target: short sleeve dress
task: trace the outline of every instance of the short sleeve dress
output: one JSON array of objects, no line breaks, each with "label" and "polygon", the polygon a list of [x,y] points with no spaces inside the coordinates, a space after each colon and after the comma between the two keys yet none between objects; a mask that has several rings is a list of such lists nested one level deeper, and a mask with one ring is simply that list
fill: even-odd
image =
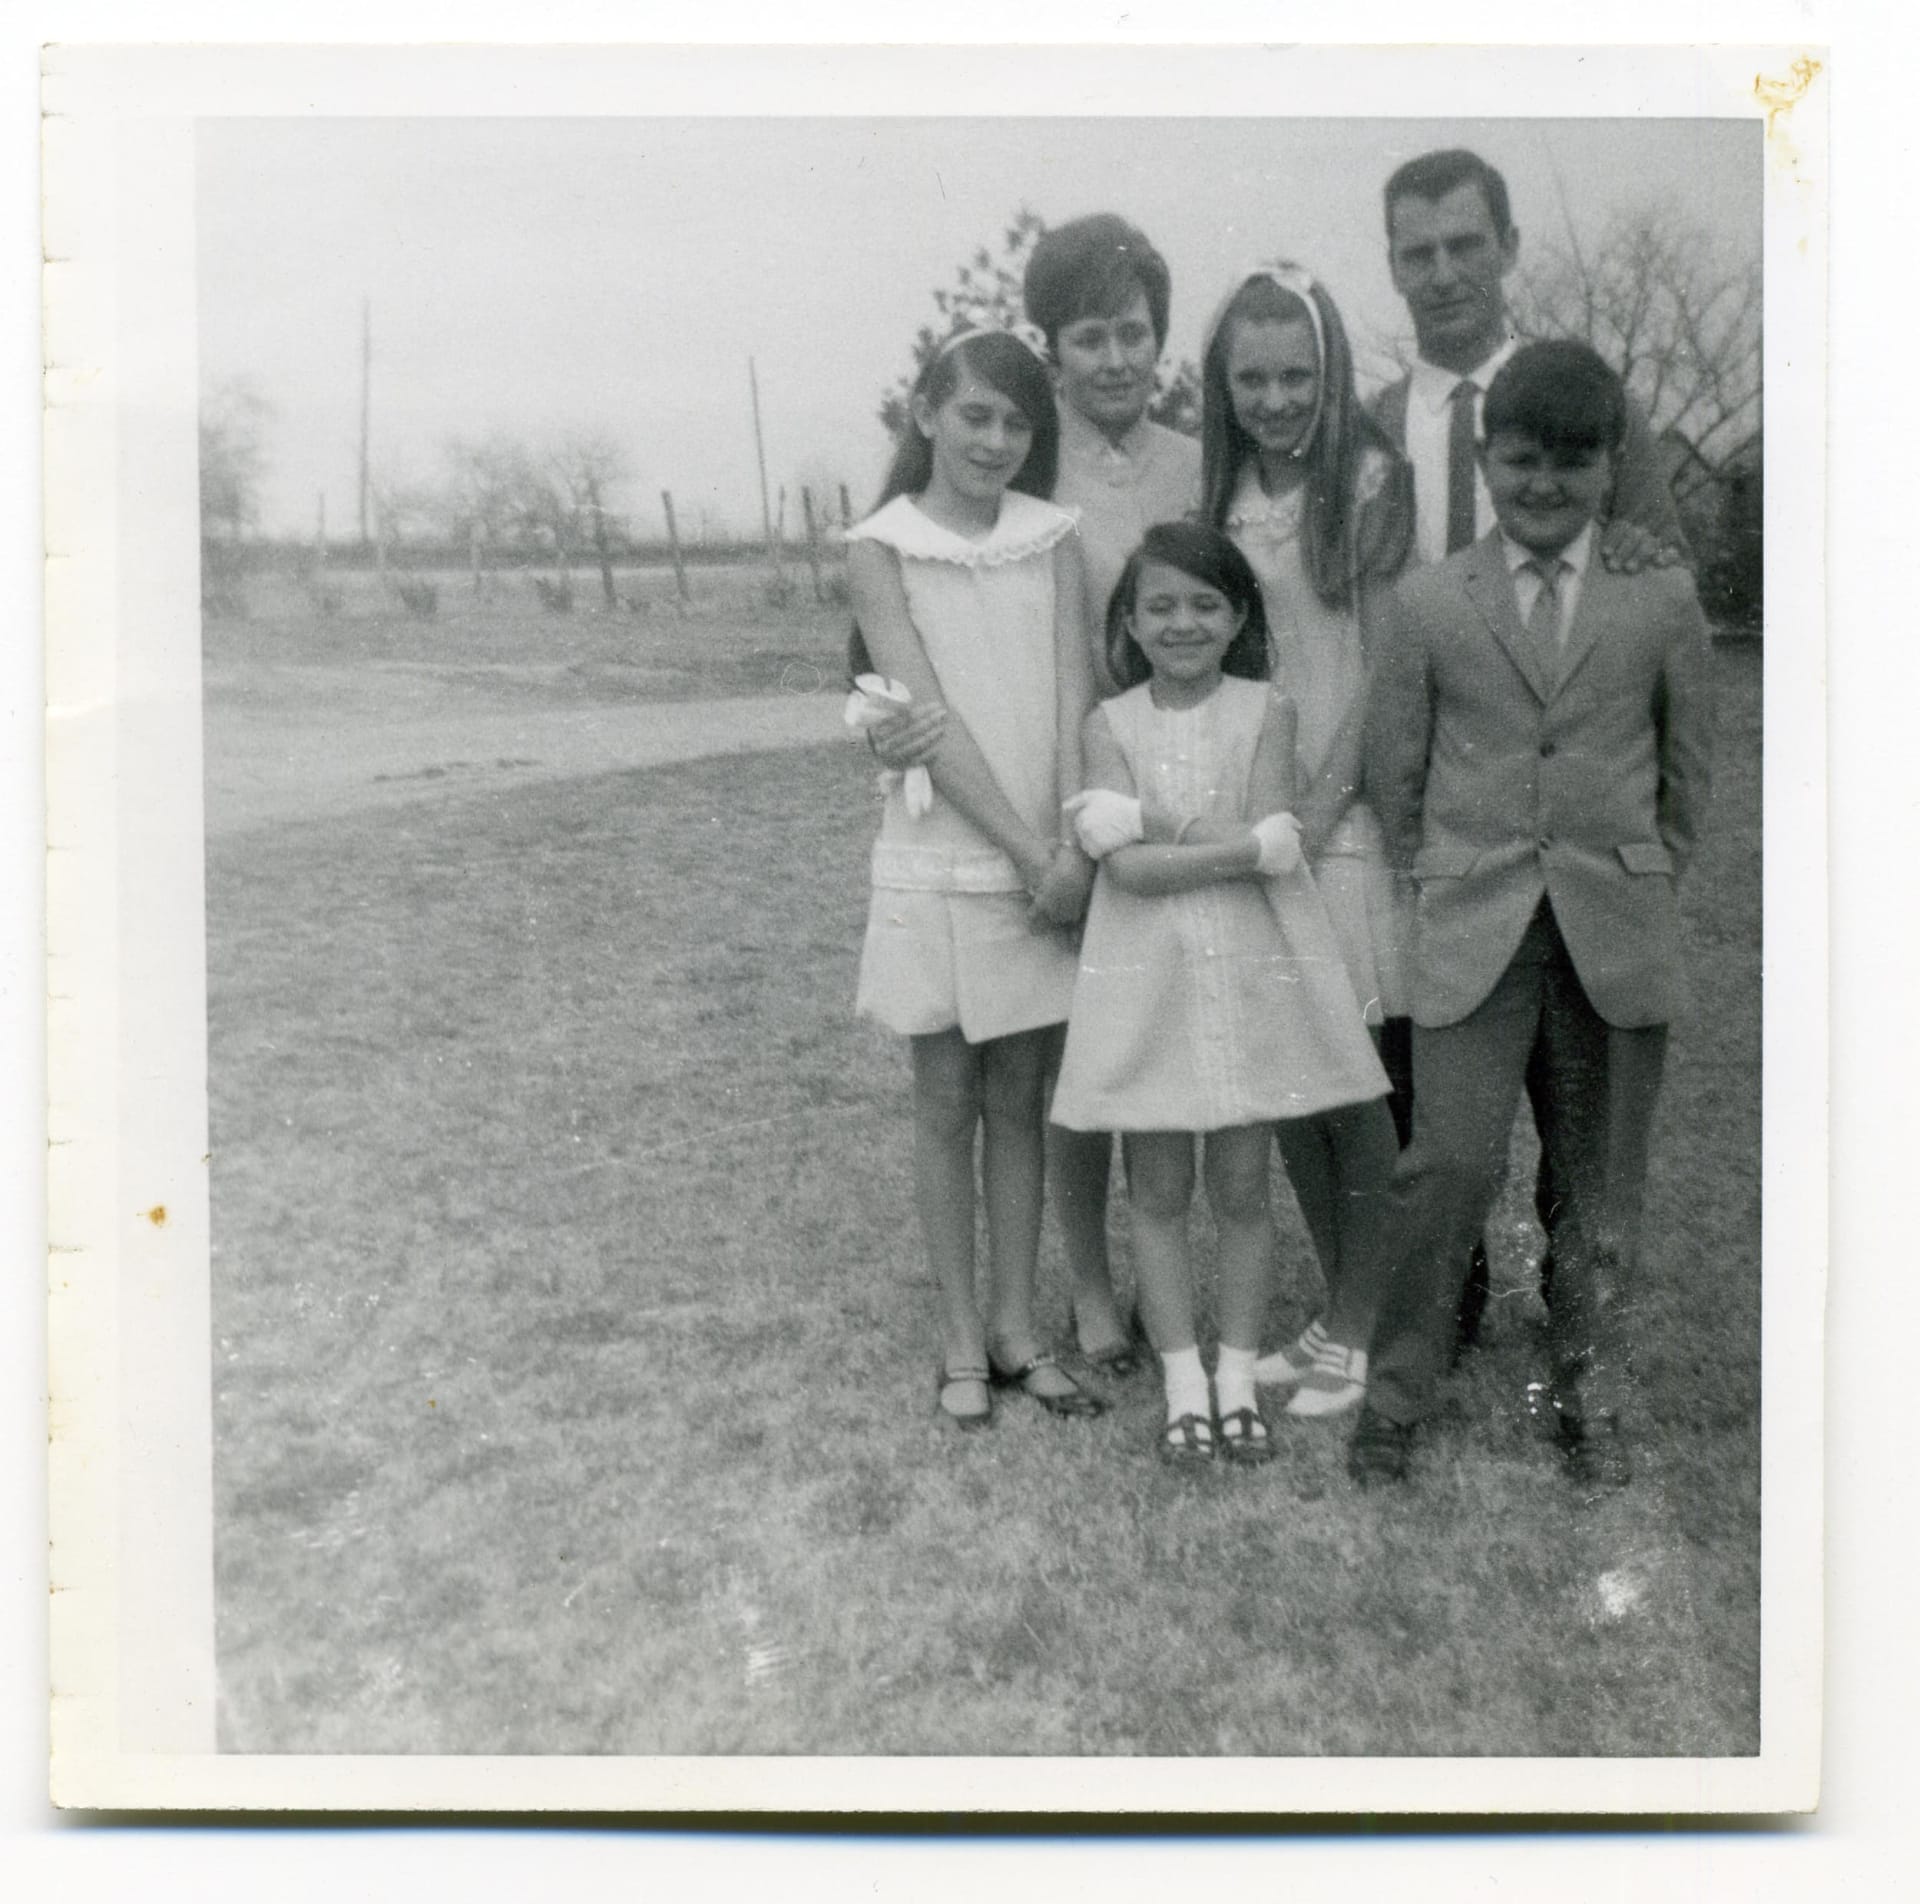
[{"label": "short sleeve dress", "polygon": [[[957,1028],[970,1044],[1059,1023],[1068,1016],[1076,953],[1067,932],[1029,924],[1029,894],[1015,864],[938,793],[922,818],[910,815],[895,776],[886,776],[885,808],[871,860],[872,892],[855,1008],[899,1034],[922,1035]],[[934,522],[909,497],[897,497],[848,532],[848,539],[882,542],[897,553],[913,620],[946,702],[975,738],[1002,793],[1036,834],[1050,838],[1060,832],[1053,549],[1076,529],[1071,513],[1017,491],[1008,491],[989,535],[972,541]]]},{"label": "short sleeve dress", "polygon": [[[1307,574],[1299,533],[1304,491],[1269,498],[1251,466],[1242,475],[1223,525],[1258,577],[1270,632],[1274,678],[1299,708],[1299,759],[1308,776],[1320,770],[1336,732],[1363,688],[1364,662],[1357,614],[1325,605]],[[1373,1025],[1411,1010],[1406,958],[1409,929],[1408,904],[1389,866],[1377,817],[1363,800],[1349,806],[1313,868],[1349,968],[1349,975]],[[1376,461],[1362,471],[1362,497],[1383,478],[1384,465]]]},{"label": "short sleeve dress", "polygon": [[[1306,870],[1273,879],[1238,878],[1171,895],[1145,896],[1122,891],[1104,866],[1097,878],[1081,951],[1063,1061],[1050,1115],[1056,1123],[1081,1130],[1202,1131],[1307,1115],[1385,1095],[1388,1088],[1315,881]],[[1144,684],[1102,704],[1101,711],[1126,761],[1135,791],[1182,819],[1246,820],[1247,789],[1269,694],[1266,684],[1225,677],[1209,699],[1190,709],[1160,709]]]}]

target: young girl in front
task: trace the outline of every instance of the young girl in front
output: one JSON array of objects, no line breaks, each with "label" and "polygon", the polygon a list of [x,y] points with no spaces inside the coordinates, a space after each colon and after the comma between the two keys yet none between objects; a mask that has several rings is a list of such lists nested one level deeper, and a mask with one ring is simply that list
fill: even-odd
[{"label": "young girl in front", "polygon": [[[1412,548],[1412,472],[1357,402],[1351,353],[1338,309],[1324,286],[1298,265],[1282,262],[1249,270],[1224,299],[1209,330],[1202,371],[1204,516],[1233,539],[1258,578],[1268,622],[1274,677],[1298,710],[1302,845],[1330,915],[1353,990],[1378,1034],[1398,1092],[1411,1088],[1401,907],[1378,823],[1360,792],[1360,737],[1370,666],[1366,623],[1371,598],[1395,578]],[[1289,1413],[1335,1414],[1357,1403],[1365,1390],[1367,1345],[1377,1306],[1371,1241],[1397,1154],[1394,1111],[1372,1102],[1279,1126],[1280,1149],[1327,1282],[1327,1309],[1290,1345],[1261,1360],[1260,1380],[1294,1384]]]},{"label": "young girl in front", "polygon": [[[1084,745],[1087,791],[1069,803],[1084,846],[1099,863],[1052,1117],[1067,1128],[1123,1132],[1139,1295],[1166,1377],[1166,1425],[1157,1446],[1168,1461],[1266,1461],[1273,1449],[1254,1391],[1272,1242],[1267,1187],[1271,1124],[1383,1098],[1388,1087],[1345,974],[1327,912],[1301,859],[1295,804],[1296,707],[1268,686],[1268,637],[1256,578],[1227,537],[1196,523],[1153,526],[1122,573],[1109,610],[1109,666],[1126,690],[1089,714]],[[1212,1395],[1197,1342],[1186,1236],[1198,1137],[1219,1243],[1218,1355]]]},{"label": "young girl in front", "polygon": [[[858,626],[875,669],[909,690],[914,704],[947,710],[941,746],[931,761],[932,810],[914,814],[900,786],[890,790],[872,861],[873,892],[860,972],[857,1008],[912,1042],[915,1198],[942,1313],[938,1411],[958,1427],[984,1427],[992,1418],[991,1384],[1019,1387],[1056,1415],[1093,1415],[1103,1408],[1039,1343],[1032,1307],[1042,1202],[1044,1077],[1072,996],[1076,954],[1068,930],[1084,913],[1092,867],[1063,829],[1062,801],[1080,786],[1079,733],[1091,697],[1072,516],[1045,500],[1054,479],[1059,431],[1047,371],[1034,347],[1008,331],[963,331],[927,362],[910,397],[910,419],[874,513],[848,532],[850,579]],[[979,1136],[992,1287],[984,1318],[975,1294],[975,1135]]]}]

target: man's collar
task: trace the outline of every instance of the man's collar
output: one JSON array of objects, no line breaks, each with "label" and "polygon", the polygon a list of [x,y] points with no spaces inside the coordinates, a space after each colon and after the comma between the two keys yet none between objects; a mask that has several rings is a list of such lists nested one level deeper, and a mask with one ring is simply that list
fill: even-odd
[{"label": "man's collar", "polygon": [[[1458,384],[1463,380],[1462,374],[1434,364],[1422,358],[1416,358],[1411,371],[1411,391],[1430,410],[1436,413],[1445,408]],[[1464,375],[1464,380],[1474,383],[1484,395],[1494,377],[1519,347],[1519,338],[1510,331],[1504,341],[1478,366]]]},{"label": "man's collar", "polygon": [[[1595,526],[1590,520],[1569,544],[1559,552],[1558,560],[1566,565],[1576,577],[1583,577],[1592,555]],[[1529,564],[1542,560],[1536,553],[1514,540],[1503,527],[1498,534],[1509,574],[1516,574]]]},{"label": "man's collar", "polygon": [[1144,412],[1116,444],[1104,431],[1069,405],[1062,403],[1060,407],[1060,430],[1063,449],[1070,448],[1082,455],[1119,454],[1138,460],[1147,448],[1152,427]]}]

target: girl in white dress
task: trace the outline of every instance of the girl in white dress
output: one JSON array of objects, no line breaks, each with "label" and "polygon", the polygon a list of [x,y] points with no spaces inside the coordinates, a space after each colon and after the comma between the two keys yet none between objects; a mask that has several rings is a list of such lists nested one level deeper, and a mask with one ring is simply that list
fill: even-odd
[{"label": "girl in white dress", "polygon": [[[1102,1408],[1038,1343],[1032,1307],[1041,1210],[1044,1085],[1051,1050],[1070,1004],[1076,956],[1068,930],[1083,916],[1092,867],[1063,829],[1062,800],[1080,787],[1079,730],[1091,697],[1072,516],[1043,500],[1054,479],[1058,429],[1047,372],[1032,345],[1005,331],[962,332],[927,363],[912,393],[909,424],[875,512],[848,533],[850,578],[858,626],[876,670],[947,713],[940,748],[930,762],[932,810],[915,817],[900,786],[891,789],[872,859],[873,896],[859,974],[858,1010],[912,1041],[916,1203],[943,1314],[938,1409],[963,1428],[991,1421],[990,1383],[1016,1385],[1057,1415],[1092,1415]],[[984,1319],[975,1296],[975,1137],[979,1135],[991,1274],[990,1314]]]},{"label": "girl in white dress", "polygon": [[[1088,791],[1071,803],[1083,844],[1100,862],[1052,1116],[1068,1129],[1123,1132],[1140,1299],[1166,1374],[1167,1425],[1158,1447],[1170,1461],[1206,1461],[1219,1445],[1232,1460],[1263,1462],[1272,1451],[1253,1385],[1272,1245],[1267,1184],[1271,1124],[1380,1100],[1388,1088],[1352,992],[1326,909],[1303,863],[1293,808],[1296,711],[1286,694],[1268,691],[1266,632],[1254,573],[1227,537],[1194,523],[1152,527],[1114,590],[1109,660],[1115,680],[1132,684],[1087,717],[1085,748]],[[1219,1233],[1220,1290],[1215,1407],[1196,1343],[1186,1232],[1195,1179],[1195,1135],[1202,1135],[1208,1196]]]},{"label": "girl in white dress", "polygon": [[[1270,635],[1274,678],[1298,707],[1301,839],[1367,1021],[1386,1035],[1390,1055],[1405,1052],[1404,912],[1376,818],[1360,794],[1360,738],[1369,672],[1367,602],[1397,576],[1412,546],[1412,473],[1358,403],[1345,329],[1328,291],[1297,265],[1279,263],[1248,272],[1224,300],[1210,329],[1202,370],[1204,517],[1234,539],[1259,579]],[[1374,1104],[1280,1126],[1281,1151],[1328,1283],[1328,1309],[1290,1346],[1262,1360],[1261,1379],[1298,1384],[1288,1412],[1323,1415],[1352,1407],[1364,1393],[1366,1345],[1379,1295],[1369,1281],[1370,1231],[1398,1152],[1393,1117]]]}]

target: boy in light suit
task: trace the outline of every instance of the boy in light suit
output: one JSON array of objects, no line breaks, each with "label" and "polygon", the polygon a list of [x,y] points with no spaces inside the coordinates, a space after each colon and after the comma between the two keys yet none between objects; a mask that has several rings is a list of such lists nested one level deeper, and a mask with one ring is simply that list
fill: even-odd
[{"label": "boy in light suit", "polygon": [[1618,1486],[1631,1470],[1618,1422],[1624,1370],[1623,1308],[1637,1255],[1650,1126],[1682,977],[1675,883],[1694,845],[1708,784],[1710,647],[1690,576],[1683,570],[1607,571],[1593,546],[1626,426],[1625,396],[1617,376],[1585,345],[1548,341],[1518,350],[1486,392],[1480,460],[1498,523],[1480,542],[1402,582],[1386,619],[1367,733],[1367,785],[1393,857],[1418,884],[1414,948],[1414,1133],[1394,1178],[1380,1267],[1382,1300],[1348,1470],[1361,1483],[1406,1478],[1415,1425],[1430,1413],[1449,1355],[1468,1251],[1501,1180],[1508,1135],[1530,1061],[1544,1087],[1535,1107],[1563,1180],[1550,1334],[1558,1440],[1577,1481]]}]

